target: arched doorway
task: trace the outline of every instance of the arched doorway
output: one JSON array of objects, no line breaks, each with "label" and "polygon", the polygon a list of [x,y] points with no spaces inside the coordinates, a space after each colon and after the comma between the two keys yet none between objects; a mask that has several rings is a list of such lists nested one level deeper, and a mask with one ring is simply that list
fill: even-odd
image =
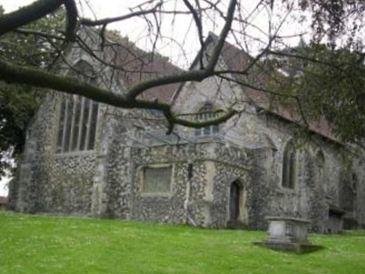
[{"label": "arched doorway", "polygon": [[229,217],[229,221],[232,222],[237,222],[239,218],[240,208],[240,197],[241,191],[240,187],[236,181],[231,184],[230,191],[229,212],[230,210]]},{"label": "arched doorway", "polygon": [[229,213],[227,226],[229,227],[236,228],[242,228],[248,225],[247,215],[246,196],[246,192],[244,188],[240,182],[236,180],[236,181],[232,182],[230,186],[229,195]]}]

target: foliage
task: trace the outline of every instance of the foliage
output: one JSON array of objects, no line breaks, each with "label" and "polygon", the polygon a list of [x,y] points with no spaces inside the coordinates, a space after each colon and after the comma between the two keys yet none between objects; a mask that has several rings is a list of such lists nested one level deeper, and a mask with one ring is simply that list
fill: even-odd
[{"label": "foliage", "polygon": [[[21,65],[40,67],[49,69],[58,55],[57,47],[61,46],[60,42],[57,40],[42,36],[34,35],[24,32],[21,29],[16,32],[10,32],[0,37],[0,49],[1,57],[8,61]],[[60,9],[59,11],[53,14],[50,14],[39,20],[27,25],[27,30],[28,32],[33,30],[39,32],[46,32],[52,35],[56,34],[63,29],[65,19],[64,10]],[[0,16],[2,12],[1,5],[0,7]]]},{"label": "foliage", "polygon": [[[24,145],[26,128],[30,120],[39,104],[41,97],[34,88],[20,84],[16,85],[9,85],[0,81],[0,175],[3,175],[5,168],[9,168],[9,163],[8,159],[12,151],[12,156],[16,158],[22,150]],[[3,59],[22,65],[38,67],[50,67],[53,63],[56,57],[57,53],[54,48],[50,46],[50,42],[56,45],[60,42],[46,40],[41,37],[13,32],[0,37],[0,54]],[[64,23],[64,17],[63,10],[55,14],[52,14],[36,22],[29,25],[29,30],[33,29],[39,31],[52,29],[55,33]],[[3,11],[0,5],[0,16]]]},{"label": "foliage", "polygon": [[34,112],[38,105],[39,101],[35,96],[35,92],[32,92],[30,87],[24,86],[11,86],[4,84],[0,84],[0,155],[2,159],[0,162],[0,173],[4,172],[5,168],[9,167],[10,152],[14,152],[13,157],[18,155],[22,150],[24,144],[26,127]]},{"label": "foliage", "polygon": [[[285,96],[279,97],[280,102],[292,104],[299,104],[302,111],[303,118],[310,122],[317,121],[324,117],[329,122],[334,133],[338,139],[343,141],[358,142],[362,140],[365,136],[365,66],[364,59],[365,55],[355,51],[351,51],[347,48],[332,49],[330,46],[322,44],[315,44],[307,45],[303,44],[299,46],[277,54],[282,56],[273,60],[271,65],[285,72],[285,76],[281,75],[280,81],[270,83],[271,89],[280,90]],[[295,102],[293,98],[299,99]]]},{"label": "foliage", "polygon": [[0,226],[2,233],[0,255],[0,273],[120,273],[159,273],[220,273],[307,273],[351,273],[365,273],[365,232],[357,232],[341,235],[311,235],[310,240],[316,244],[323,245],[325,249],[312,253],[300,255],[278,252],[256,246],[252,242],[264,240],[265,232],[234,230],[210,230],[179,226],[140,223],[123,221],[23,215],[11,213],[0,213]]},{"label": "foliage", "polygon": [[[325,118],[329,123],[337,139],[344,142],[354,142],[361,145],[365,136],[365,65],[364,42],[364,21],[365,1],[356,1],[338,0],[332,1],[300,0],[296,2],[304,12],[308,12],[311,16],[312,35],[310,45],[305,45],[302,39],[298,47],[283,51],[279,54],[274,67],[286,70],[287,75],[276,82],[271,79],[270,86],[274,91],[278,91],[285,96],[278,97],[279,101],[291,104],[302,117],[310,123]],[[293,3],[292,1],[284,0],[283,3]]]},{"label": "foliage", "polygon": [[296,89],[302,101],[307,113],[316,118],[323,116],[330,122],[333,127],[335,133],[340,140],[360,142],[365,136],[365,71],[364,58],[361,54],[344,49],[331,50],[324,46],[316,47],[310,50],[311,57],[328,64],[319,64],[309,63],[305,66],[303,75],[297,79],[296,85]]},{"label": "foliage", "polygon": [[330,1],[316,0],[299,0],[295,1],[285,0],[281,1],[289,6],[294,3],[293,2],[297,4],[298,8],[305,12],[309,12],[311,17],[311,25],[313,32],[313,40],[317,43],[328,41],[332,48],[334,48],[340,44],[344,45],[350,49],[355,49],[363,45],[364,16],[363,15],[365,11],[365,2],[362,0],[334,0]]}]

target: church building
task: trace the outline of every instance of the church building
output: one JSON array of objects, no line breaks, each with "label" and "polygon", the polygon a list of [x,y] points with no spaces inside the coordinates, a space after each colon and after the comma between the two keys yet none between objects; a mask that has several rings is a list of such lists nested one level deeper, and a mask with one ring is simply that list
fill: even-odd
[{"label": "church building", "polygon": [[[262,91],[217,77],[211,77],[203,81],[165,85],[145,92],[142,98],[172,104],[174,111],[194,120],[204,121],[215,117],[223,110],[234,107],[240,113],[223,123],[198,129],[176,126],[172,134],[167,135],[167,122],[158,111],[116,108],[78,96],[49,91],[28,128],[24,153],[18,168],[17,178],[10,187],[10,204],[15,210],[23,212],[77,215],[172,223],[214,228],[230,227],[256,229],[266,229],[268,216],[280,216],[306,219],[310,221],[311,231],[325,233],[354,228],[365,227],[365,165],[363,156],[352,153],[347,146],[336,139],[327,123],[323,121],[310,124],[310,138],[303,139],[297,133],[303,127],[294,111],[283,106],[271,106],[269,96]],[[169,63],[166,57],[159,56],[151,57],[124,38],[118,38],[124,46],[98,51],[98,60],[76,46],[70,49],[67,57],[74,70],[62,64],[60,73],[120,93],[139,81],[166,73],[178,73],[181,69]],[[252,57],[226,42],[218,63],[220,68],[233,70],[247,65]],[[265,78],[258,69],[253,69],[251,75],[244,75],[246,82],[252,81],[257,84]],[[117,71],[99,62],[99,58],[124,67],[125,71]],[[206,52],[214,46],[216,37],[211,33],[205,42]],[[86,42],[92,44],[98,35],[91,35]],[[208,60],[210,54],[205,54],[201,59]],[[237,80],[237,76],[226,76]],[[144,58],[135,58],[137,54]]]}]

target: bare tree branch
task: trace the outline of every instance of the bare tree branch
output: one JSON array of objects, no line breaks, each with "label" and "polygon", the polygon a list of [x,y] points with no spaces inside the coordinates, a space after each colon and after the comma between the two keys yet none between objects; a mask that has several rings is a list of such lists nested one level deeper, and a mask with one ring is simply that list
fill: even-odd
[{"label": "bare tree branch", "polygon": [[66,25],[66,29],[65,34],[66,32],[66,37],[67,41],[74,42],[76,39],[76,33],[77,21],[78,13],[75,1],[73,0],[64,0],[64,4],[65,4],[67,18]]},{"label": "bare tree branch", "polygon": [[[203,50],[204,44],[203,33],[203,29],[202,22],[201,18],[198,13],[191,4],[188,0],[183,0],[183,1],[186,6],[190,11],[192,13],[195,24],[197,28],[199,40],[201,47],[202,51]],[[202,69],[204,68],[203,61],[203,55],[200,55],[200,68]]]},{"label": "bare tree branch", "polygon": [[19,27],[39,19],[56,10],[64,3],[64,0],[39,0],[31,4],[13,12],[0,16],[0,36]]},{"label": "bare tree branch", "polygon": [[150,9],[146,10],[142,10],[134,12],[128,13],[128,14],[116,17],[113,17],[96,20],[92,20],[85,18],[81,18],[80,20],[80,24],[88,26],[92,26],[105,25],[112,23],[129,19],[135,17],[143,15],[155,13],[160,6],[161,8],[162,2],[161,2],[157,4],[157,5]]},{"label": "bare tree branch", "polygon": [[238,1],[234,0],[231,0],[228,8],[227,15],[227,19],[216,44],[213,49],[211,58],[208,63],[206,68],[198,70],[194,70],[180,73],[173,75],[165,76],[158,78],[141,82],[130,89],[127,95],[129,99],[135,98],[146,90],[158,86],[165,85],[173,83],[191,81],[201,81],[210,76],[214,75],[214,70],[219,58],[227,36],[230,30],[232,22],[234,15],[235,7]]},{"label": "bare tree branch", "polygon": [[114,92],[87,84],[83,82],[77,81],[74,78],[56,75],[36,69],[14,65],[0,59],[0,79],[8,83],[21,83],[43,88],[49,88],[69,94],[73,94],[80,95],[95,101],[122,108],[129,108],[152,109],[160,111],[164,114],[170,126],[168,134],[172,131],[173,125],[178,124],[186,126],[198,128],[213,124],[218,124],[231,118],[236,112],[235,110],[231,110],[218,118],[203,122],[186,120],[175,117],[171,110],[171,106],[166,103],[132,99],[128,99],[124,94]]}]

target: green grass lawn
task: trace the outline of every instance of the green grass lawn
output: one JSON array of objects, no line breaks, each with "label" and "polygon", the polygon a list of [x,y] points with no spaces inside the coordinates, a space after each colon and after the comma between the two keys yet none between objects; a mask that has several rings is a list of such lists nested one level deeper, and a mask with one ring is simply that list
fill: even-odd
[{"label": "green grass lawn", "polygon": [[62,217],[37,216],[0,212],[0,273],[12,274],[17,273],[61,273],[65,274],[76,273],[219,273],[281,273],[297,274],[302,273],[360,273],[365,274],[365,231],[342,235],[313,235],[310,240],[316,244],[323,245],[325,249],[312,253],[299,255],[274,251],[253,245],[252,242],[264,239],[266,233],[249,231],[197,229],[185,226],[177,226],[130,222],[125,221]]}]

